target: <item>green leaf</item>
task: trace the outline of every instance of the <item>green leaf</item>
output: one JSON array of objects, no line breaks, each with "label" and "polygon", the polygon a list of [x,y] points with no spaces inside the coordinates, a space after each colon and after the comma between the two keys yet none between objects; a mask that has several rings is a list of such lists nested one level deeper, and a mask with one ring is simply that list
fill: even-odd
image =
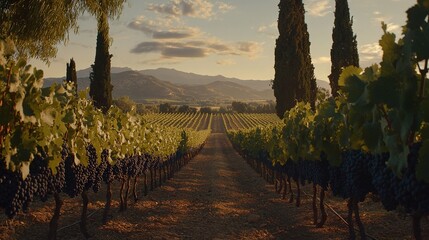
[{"label": "green leaf", "polygon": [[62,122],[64,122],[66,124],[71,124],[75,123],[76,119],[75,113],[72,111],[67,111],[63,118],[62,117]]},{"label": "green leaf", "polygon": [[399,57],[400,53],[400,49],[396,42],[396,35],[392,33],[387,32],[386,29],[386,24],[382,22],[384,32],[385,32],[381,39],[380,39],[379,43],[382,48],[383,52],[383,62],[388,62],[393,63]]},{"label": "green leaf", "polygon": [[358,77],[361,71],[362,73],[362,69],[354,67],[349,67],[345,69],[344,70],[340,76],[340,80],[339,85],[342,86],[342,90],[345,94],[347,96],[347,100],[349,103],[353,103],[359,100],[365,91],[365,89],[366,83]]},{"label": "green leaf", "polygon": [[403,169],[404,169],[408,166],[407,162],[407,158],[409,153],[409,149],[407,145],[402,145],[400,141],[400,137],[397,135],[387,135],[384,139],[385,143],[389,150],[390,157],[387,164],[397,176],[401,177]]},{"label": "green leaf", "polygon": [[55,117],[55,112],[52,111],[52,109],[44,109],[46,110],[42,111],[40,117],[43,122],[44,123],[50,126],[53,126]]},{"label": "green leaf", "polygon": [[[54,175],[57,173],[57,168],[61,162],[62,160],[61,154],[54,154],[50,156],[49,160],[48,165]],[[58,151],[57,153],[59,153]]]},{"label": "green leaf", "polygon": [[0,106],[0,125],[5,125],[14,120],[14,113],[6,106]]},{"label": "green leaf", "polygon": [[399,107],[400,103],[400,98],[398,97],[400,93],[399,91],[398,82],[393,76],[382,76],[376,81],[370,82],[372,83],[368,86],[369,92],[369,97],[371,101],[375,104],[385,104],[389,107]]},{"label": "green leaf", "polygon": [[353,66],[349,66],[345,68],[344,68],[340,76],[339,81],[338,83],[340,87],[344,87],[346,84],[346,79],[347,79],[353,76],[357,76],[361,74],[362,70],[363,69]]},{"label": "green leaf", "polygon": [[30,172],[30,161],[25,161],[21,163],[20,170],[22,179],[25,180],[29,174]]},{"label": "green leaf", "polygon": [[363,138],[366,145],[371,151],[374,151],[379,148],[380,144],[383,135],[381,127],[379,122],[375,122],[377,123],[368,123],[364,125],[363,130]]},{"label": "green leaf", "polygon": [[322,146],[326,155],[327,155],[327,159],[329,162],[331,166],[340,166],[342,161],[341,156],[341,151],[338,145],[334,144],[324,143]]}]

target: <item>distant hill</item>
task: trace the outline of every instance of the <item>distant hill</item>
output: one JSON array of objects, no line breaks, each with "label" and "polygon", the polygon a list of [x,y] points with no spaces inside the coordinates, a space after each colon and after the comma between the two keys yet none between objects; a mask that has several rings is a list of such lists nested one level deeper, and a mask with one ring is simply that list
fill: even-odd
[{"label": "distant hill", "polygon": [[[113,97],[118,98],[122,96],[128,96],[136,102],[143,102],[148,99],[158,99],[173,100],[182,102],[209,101],[258,100],[274,100],[272,90],[259,91],[233,82],[225,81],[218,81],[203,85],[177,85],[170,82],[160,80],[153,76],[142,74],[136,71],[124,71],[117,73],[112,73]],[[78,90],[82,90],[89,87],[89,77],[78,77]],[[47,78],[44,85],[49,86],[55,83],[61,83],[64,78]]]},{"label": "distant hill", "polygon": [[[202,75],[191,73],[184,72],[173,69],[163,68],[156,69],[151,69],[138,71],[145,75],[149,75],[154,76],[159,79],[180,85],[202,85],[209,84],[215,82],[232,82],[237,84],[246,86],[260,91],[267,90],[271,90],[271,80],[243,80],[236,78],[231,78],[225,77],[221,75],[213,76]],[[321,87],[330,90],[329,82],[321,80],[316,80],[318,87]]]},{"label": "distant hill", "polygon": [[252,88],[256,90],[262,90],[271,89],[270,84],[271,80],[243,80],[235,78],[231,78],[225,77],[221,75],[213,76],[202,75],[191,73],[184,72],[173,69],[160,68],[156,69],[143,70],[139,72],[145,75],[150,75],[162,80],[168,81],[175,84],[182,85],[202,85],[209,84],[215,82],[231,82],[242,85]]},{"label": "distant hill", "polygon": [[[207,76],[183,72],[172,69],[161,68],[149,70],[135,71],[129,68],[124,68],[112,67],[112,73],[113,97],[118,98],[122,96],[128,96],[136,102],[144,102],[148,99],[157,99],[172,100],[182,102],[205,101],[264,100],[274,100],[273,90],[271,89],[270,80],[242,80],[235,78],[229,78],[222,76]],[[79,91],[89,87],[89,80],[90,68],[77,71]],[[45,79],[45,86],[48,86],[55,82],[59,83],[63,81],[64,78],[49,78]],[[318,86],[323,88],[330,89],[328,82],[317,80]]]},{"label": "distant hill", "polygon": [[316,80],[317,85],[319,88],[323,88],[329,91],[330,91],[331,87],[330,88],[330,83],[326,81],[320,80]]},{"label": "distant hill", "polygon": [[[85,69],[84,69],[77,71],[77,77],[80,78],[89,78],[89,76],[92,70],[91,68],[87,68]],[[112,67],[111,69],[111,73],[118,73],[128,71],[132,71],[132,69],[127,67]]]}]

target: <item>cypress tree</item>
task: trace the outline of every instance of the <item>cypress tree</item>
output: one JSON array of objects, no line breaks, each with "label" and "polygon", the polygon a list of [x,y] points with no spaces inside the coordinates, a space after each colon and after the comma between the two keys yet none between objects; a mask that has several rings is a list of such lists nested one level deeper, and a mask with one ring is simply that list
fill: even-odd
[{"label": "cypress tree", "polygon": [[332,96],[337,97],[339,88],[338,85],[338,81],[343,67],[352,65],[358,67],[359,67],[359,57],[357,47],[357,41],[352,29],[353,21],[350,17],[349,9],[347,0],[336,0],[335,11],[335,15],[334,26],[332,36],[333,42],[331,50],[331,73],[328,77],[330,81]]},{"label": "cypress tree", "polygon": [[279,4],[279,13],[278,24],[279,36],[276,41],[275,56],[275,75],[273,83],[274,94],[276,98],[276,107],[277,115],[282,119],[285,112],[295,106],[298,101],[303,101],[308,102],[314,107],[317,91],[316,81],[314,75],[314,67],[311,62],[309,34],[307,30],[307,26],[305,22],[305,12],[302,0],[281,0]]},{"label": "cypress tree", "polygon": [[70,58],[70,63],[67,63],[66,66],[66,81],[74,83],[75,88],[77,89],[77,77],[76,68],[76,64],[73,58],[71,60]]},{"label": "cypress tree", "polygon": [[102,109],[104,113],[109,109],[112,104],[112,93],[113,87],[111,84],[111,78],[110,74],[111,68],[111,59],[112,55],[109,54],[109,29],[107,13],[102,12],[100,15],[98,21],[98,29],[96,51],[95,62],[92,66],[92,71],[90,75],[90,95],[93,100],[96,107]]}]

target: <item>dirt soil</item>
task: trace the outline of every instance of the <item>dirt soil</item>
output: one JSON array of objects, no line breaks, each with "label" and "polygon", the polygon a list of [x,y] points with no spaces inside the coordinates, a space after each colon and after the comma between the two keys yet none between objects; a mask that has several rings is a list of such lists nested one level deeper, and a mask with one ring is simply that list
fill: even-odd
[{"label": "dirt soil", "polygon": [[[311,197],[304,195],[299,209],[275,193],[273,186],[268,184],[235,152],[226,136],[220,115],[213,119],[212,133],[201,153],[164,185],[143,197],[136,203],[130,201],[129,209],[125,212],[118,212],[118,184],[115,185],[112,219],[105,225],[101,224],[102,209],[104,204],[104,191],[90,195],[91,203],[88,211],[93,214],[89,219],[89,231],[94,236],[90,239],[116,240],[123,239],[294,239],[348,239],[347,227],[340,219],[330,212],[325,228],[316,228],[312,223]],[[48,203],[35,202],[29,214],[19,214],[14,220],[7,220],[2,214],[0,218],[0,240],[16,239],[23,240],[46,239],[50,217],[52,216],[53,204],[52,198]],[[389,213],[383,210],[380,204],[367,201],[362,204],[362,217],[369,234],[378,239],[412,239],[410,219],[403,220],[395,213]],[[68,227],[79,219],[81,202],[79,198],[73,199],[63,196],[65,201],[62,211],[58,239],[83,239],[78,224]],[[328,196],[328,201],[342,216],[346,215],[346,202]],[[427,219],[423,220],[424,236],[429,237]],[[311,186],[305,186],[304,191],[311,195]]]}]

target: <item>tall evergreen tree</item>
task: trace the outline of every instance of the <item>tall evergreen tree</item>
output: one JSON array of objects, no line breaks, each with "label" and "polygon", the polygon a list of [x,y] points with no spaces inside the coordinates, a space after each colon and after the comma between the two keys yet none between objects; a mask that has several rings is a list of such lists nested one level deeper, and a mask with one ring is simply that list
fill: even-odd
[{"label": "tall evergreen tree", "polygon": [[111,58],[112,56],[109,52],[110,41],[109,36],[109,26],[108,19],[116,17],[121,13],[125,0],[84,0],[85,4],[85,9],[98,18],[98,29],[96,51],[95,61],[92,67],[92,71],[90,75],[90,95],[94,102],[95,106],[101,109],[105,112],[109,109],[112,104],[112,93],[113,87],[111,84]]},{"label": "tall evergreen tree", "polygon": [[279,4],[279,15],[278,24],[279,36],[276,41],[275,58],[275,75],[273,83],[274,94],[276,98],[276,107],[277,115],[282,118],[285,112],[295,106],[296,103],[300,101],[310,102],[313,107],[315,103],[317,91],[316,81],[314,75],[314,67],[311,62],[309,34],[308,35],[307,26],[305,22],[305,12],[302,0],[281,0]]},{"label": "tall evergreen tree", "polygon": [[112,104],[112,93],[113,87],[111,84],[111,77],[110,73],[111,69],[111,56],[109,52],[109,28],[107,14],[100,14],[98,22],[98,29],[95,62],[92,66],[92,71],[90,75],[90,95],[93,100],[96,107],[102,109],[104,113],[109,109]]},{"label": "tall evergreen tree", "polygon": [[331,74],[327,77],[329,77],[332,95],[336,98],[339,89],[338,84],[339,77],[343,68],[351,65],[359,67],[359,57],[357,47],[357,42],[356,37],[353,33],[352,27],[353,21],[350,17],[349,9],[347,0],[336,0],[335,11],[335,15],[334,26],[332,36],[333,42],[331,52]]},{"label": "tall evergreen tree", "polygon": [[72,82],[76,88],[77,90],[77,77],[76,68],[76,64],[73,58],[71,60],[70,58],[70,63],[67,63],[66,66],[66,81],[68,82]]}]

